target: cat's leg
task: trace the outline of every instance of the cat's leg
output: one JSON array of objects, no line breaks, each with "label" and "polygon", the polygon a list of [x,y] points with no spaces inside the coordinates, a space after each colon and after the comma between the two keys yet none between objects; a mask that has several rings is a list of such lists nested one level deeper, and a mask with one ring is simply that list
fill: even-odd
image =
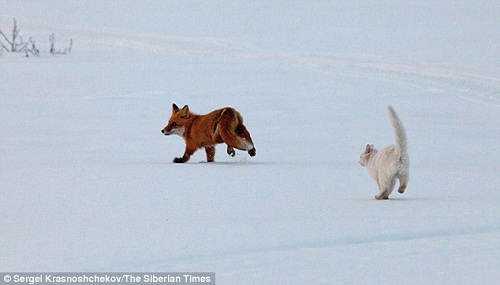
[{"label": "cat's leg", "polygon": [[379,192],[375,197],[375,199],[380,200],[387,200],[392,191],[394,187],[395,182],[395,178],[393,178],[379,177],[377,182],[379,187]]},{"label": "cat's leg", "polygon": [[388,189],[386,193],[387,195],[387,200],[388,198],[388,197],[392,192],[396,183],[396,177],[391,177],[388,184],[388,188],[386,189]]},{"label": "cat's leg", "polygon": [[388,195],[386,195],[386,192],[387,190],[383,184],[384,183],[380,183],[380,180],[377,180],[377,184],[379,189],[379,193],[373,197],[378,200],[383,200],[388,199]]},{"label": "cat's leg", "polygon": [[408,175],[400,175],[399,179],[400,185],[398,191],[398,192],[402,194],[404,193],[408,183]]},{"label": "cat's leg", "polygon": [[388,198],[388,196],[385,191],[380,191],[374,198],[378,200],[387,200]]}]

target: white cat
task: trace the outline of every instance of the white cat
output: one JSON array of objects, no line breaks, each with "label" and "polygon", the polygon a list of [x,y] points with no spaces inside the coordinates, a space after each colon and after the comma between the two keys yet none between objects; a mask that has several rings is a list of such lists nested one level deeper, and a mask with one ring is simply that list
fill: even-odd
[{"label": "white cat", "polygon": [[366,166],[369,170],[370,174],[377,183],[380,192],[374,198],[378,200],[388,199],[395,185],[396,179],[399,179],[400,186],[398,192],[402,194],[406,189],[409,179],[409,157],[407,151],[407,139],[406,134],[400,119],[392,107],[388,106],[389,117],[393,128],[396,144],[387,146],[379,151],[371,144],[367,145],[365,150],[360,156],[359,162],[362,166]]}]

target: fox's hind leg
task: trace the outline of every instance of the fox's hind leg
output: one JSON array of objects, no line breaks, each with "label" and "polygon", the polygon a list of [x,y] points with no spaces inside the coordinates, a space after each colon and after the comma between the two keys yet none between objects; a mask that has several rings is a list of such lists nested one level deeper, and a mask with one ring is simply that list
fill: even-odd
[{"label": "fox's hind leg", "polygon": [[228,155],[232,156],[233,157],[234,157],[236,153],[235,152],[234,148],[229,145],[227,145],[227,151]]},{"label": "fox's hind leg", "polygon": [[235,133],[243,140],[242,145],[243,143],[244,149],[242,150],[247,150],[249,155],[253,157],[254,156],[256,155],[256,150],[255,148],[252,140],[250,134],[244,125],[239,125],[236,129]]},{"label": "fox's hind leg", "polygon": [[234,148],[248,152],[250,156],[255,156],[256,152],[254,145],[249,132],[243,124],[243,121],[241,117],[238,112],[231,108],[226,108],[222,113],[220,119],[220,130],[219,130],[222,140],[228,145],[227,152],[229,155],[234,156]]}]

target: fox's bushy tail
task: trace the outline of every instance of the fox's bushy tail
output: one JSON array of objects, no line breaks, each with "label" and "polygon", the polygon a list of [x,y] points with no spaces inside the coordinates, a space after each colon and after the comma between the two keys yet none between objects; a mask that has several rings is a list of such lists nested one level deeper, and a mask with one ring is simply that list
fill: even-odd
[{"label": "fox's bushy tail", "polygon": [[396,143],[395,144],[395,149],[397,154],[403,155],[407,154],[407,138],[405,130],[401,121],[392,106],[389,105],[388,108],[389,117],[392,125]]},{"label": "fox's bushy tail", "polygon": [[231,108],[225,108],[222,112],[220,116],[220,134],[225,143],[232,147],[242,150],[249,150],[254,149],[253,142],[247,129],[243,124],[243,119],[239,113],[235,110]]}]

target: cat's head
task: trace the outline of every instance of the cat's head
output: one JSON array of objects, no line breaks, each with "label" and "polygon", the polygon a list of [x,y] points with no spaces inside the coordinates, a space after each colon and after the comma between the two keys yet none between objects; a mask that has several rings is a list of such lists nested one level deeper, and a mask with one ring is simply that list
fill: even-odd
[{"label": "cat's head", "polygon": [[373,144],[367,144],[365,149],[361,154],[358,163],[363,166],[366,166],[370,158],[376,151]]}]

